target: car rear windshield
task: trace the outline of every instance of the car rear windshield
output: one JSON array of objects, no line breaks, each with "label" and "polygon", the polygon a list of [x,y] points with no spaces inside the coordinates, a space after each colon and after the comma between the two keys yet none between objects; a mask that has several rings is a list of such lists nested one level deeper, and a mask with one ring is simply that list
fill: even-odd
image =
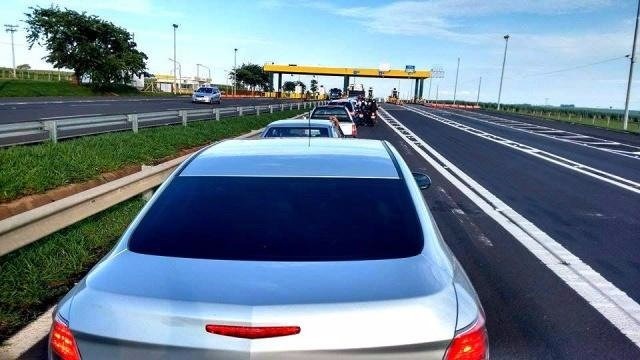
[{"label": "car rear windshield", "polygon": [[331,116],[336,116],[340,122],[351,122],[346,109],[343,107],[334,107],[330,108],[317,108],[312,114],[311,119],[327,119]]},{"label": "car rear windshield", "polygon": [[403,180],[372,178],[325,178],[177,176],[152,205],[133,232],[128,245],[131,251],[146,254],[173,257],[231,260],[272,261],[336,261],[402,258],[419,254],[423,247],[423,236],[415,208]]},{"label": "car rear windshield", "polygon": [[311,127],[273,127],[268,129],[268,130],[264,136],[267,137],[329,137],[329,128]]},{"label": "car rear windshield", "polygon": [[200,88],[196,91],[202,93],[212,93],[213,91],[213,89],[211,88]]},{"label": "car rear windshield", "polygon": [[346,107],[349,111],[353,111],[353,105],[349,102],[330,102],[329,105],[341,105]]}]

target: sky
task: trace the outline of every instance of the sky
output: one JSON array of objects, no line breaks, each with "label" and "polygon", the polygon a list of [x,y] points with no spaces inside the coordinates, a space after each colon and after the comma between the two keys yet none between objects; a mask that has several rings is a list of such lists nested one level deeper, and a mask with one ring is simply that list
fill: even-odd
[{"label": "sky", "polygon": [[[475,102],[480,76],[482,80],[480,101],[497,101],[506,33],[510,34],[501,102],[623,108],[629,68],[627,55],[631,53],[637,3],[633,0],[512,0],[338,1],[279,0],[199,1],[186,0],[34,1],[0,1],[0,17],[3,24],[17,24],[20,28],[15,35],[16,64],[27,63],[38,69],[51,69],[51,65],[42,60],[46,53],[44,49],[36,47],[29,50],[25,38],[24,14],[33,6],[47,7],[53,4],[99,16],[134,33],[139,49],[148,55],[148,68],[151,73],[169,73],[173,66],[173,24],[177,23],[177,60],[181,63],[183,76],[194,76],[198,62],[210,68],[215,82],[226,83],[226,74],[233,66],[234,48],[238,48],[237,63],[270,63],[378,68],[382,64],[390,64],[393,69],[404,69],[406,65],[415,65],[417,69],[443,68],[445,77],[432,80],[430,98],[452,99],[455,85],[457,59],[460,58],[457,99]],[[395,86],[399,88],[404,97],[413,92],[410,80],[374,79],[357,79],[366,87],[373,87],[376,96],[387,97]],[[10,36],[4,31],[0,36],[0,66],[11,66]],[[631,95],[631,108],[640,109],[640,69],[637,69]],[[342,87],[342,77],[318,77],[319,84],[327,88]],[[429,81],[425,81],[424,97],[429,96]],[[284,75],[283,80],[298,80],[298,76]],[[312,77],[302,75],[301,80],[308,84]]]}]

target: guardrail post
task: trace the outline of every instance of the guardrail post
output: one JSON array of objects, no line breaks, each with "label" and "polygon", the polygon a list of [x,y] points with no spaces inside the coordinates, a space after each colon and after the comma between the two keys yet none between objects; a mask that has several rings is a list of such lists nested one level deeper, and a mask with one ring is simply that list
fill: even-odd
[{"label": "guardrail post", "polygon": [[242,107],[238,107],[238,116],[241,117],[243,116],[243,109]]},{"label": "guardrail post", "polygon": [[289,105],[289,110],[293,110],[293,105],[291,102]]},{"label": "guardrail post", "polygon": [[181,118],[183,126],[187,126],[188,115],[187,111],[183,110],[179,110],[178,113]]},{"label": "guardrail post", "polygon": [[273,105],[269,105],[269,108],[270,114],[273,114]]},{"label": "guardrail post", "polygon": [[53,120],[49,120],[51,121],[45,121],[44,124],[45,130],[47,130],[49,134],[49,138],[53,143],[57,143],[57,121]]},{"label": "guardrail post", "polygon": [[260,116],[260,107],[258,106],[255,107],[256,111],[256,116]]},{"label": "guardrail post", "polygon": [[215,109],[215,120],[218,121],[220,120],[220,109]]},{"label": "guardrail post", "polygon": [[297,110],[300,110],[301,108],[301,103],[298,103],[297,106]]},{"label": "guardrail post", "polygon": [[129,114],[127,115],[128,121],[132,123],[132,129],[134,133],[138,133],[138,118],[137,114]]}]

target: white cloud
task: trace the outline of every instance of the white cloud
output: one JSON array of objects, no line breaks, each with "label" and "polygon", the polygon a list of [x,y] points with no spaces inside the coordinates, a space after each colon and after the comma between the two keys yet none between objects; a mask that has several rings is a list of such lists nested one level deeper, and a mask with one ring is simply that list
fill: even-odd
[{"label": "white cloud", "polygon": [[510,14],[530,14],[557,15],[570,12],[585,12],[596,11],[613,4],[613,0],[540,0],[536,1],[516,0],[497,0],[491,1],[469,0],[434,0],[430,1],[397,1],[377,7],[366,6],[345,8],[312,5],[304,2],[305,5],[333,12],[344,17],[355,19],[373,32],[388,34],[436,36],[462,42],[478,42],[494,38],[496,34],[472,34],[461,32],[459,22],[462,18],[492,16]]}]

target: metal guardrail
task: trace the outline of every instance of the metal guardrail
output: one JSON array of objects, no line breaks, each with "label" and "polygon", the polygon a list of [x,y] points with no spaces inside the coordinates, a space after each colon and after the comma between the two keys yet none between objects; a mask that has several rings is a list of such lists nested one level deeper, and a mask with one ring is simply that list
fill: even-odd
[{"label": "metal guardrail", "polygon": [[[186,159],[193,154],[189,154],[155,166],[145,167],[138,172],[78,193],[59,200],[10,217],[0,221],[0,257],[36,241],[44,237],[91,216],[119,203],[157,187]],[[261,128],[235,138],[237,139],[248,138],[261,133]]]},{"label": "metal guardrail", "polygon": [[248,115],[257,115],[279,111],[298,109],[310,109],[315,105],[324,103],[324,101],[312,101],[310,102],[286,103],[267,105],[258,105],[252,106],[180,110],[116,115],[77,117],[62,119],[4,124],[0,125],[0,147],[49,141],[56,143],[58,140],[108,132],[125,131],[132,131],[136,133],[142,128],[174,124],[181,124],[186,127],[189,122],[211,120]]}]

